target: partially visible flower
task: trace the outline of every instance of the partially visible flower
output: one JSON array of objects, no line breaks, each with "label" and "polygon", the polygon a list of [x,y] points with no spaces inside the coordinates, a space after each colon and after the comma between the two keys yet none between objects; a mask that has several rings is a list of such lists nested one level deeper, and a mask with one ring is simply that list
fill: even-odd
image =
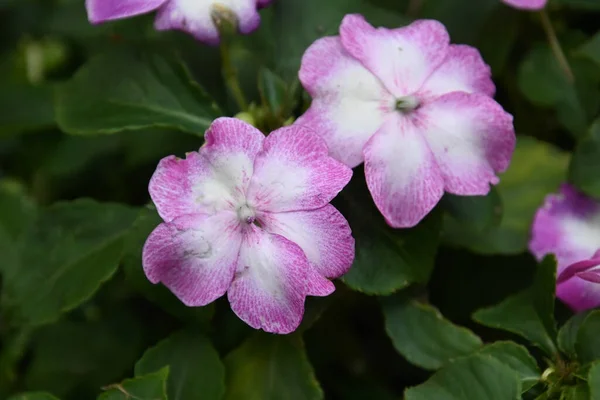
[{"label": "partially visible flower", "polygon": [[568,184],[563,184],[559,193],[547,196],[544,205],[537,211],[532,228],[532,238],[529,245],[531,251],[539,260],[548,254],[555,254],[558,262],[557,296],[563,301],[577,311],[600,306],[600,276],[595,268],[600,263],[598,249],[600,249],[600,202],[585,196]]},{"label": "partially visible flower", "polygon": [[361,15],[347,15],[342,22],[339,36],[322,38],[313,43],[303,56],[299,77],[304,87],[313,98],[312,106],[296,122],[321,134],[328,144],[331,155],[353,168],[364,161],[367,184],[377,206],[389,224],[394,227],[413,227],[428,214],[446,192],[461,195],[485,195],[499,180],[495,173],[504,171],[509,165],[515,145],[515,137],[512,119],[491,97],[495,91],[490,69],[475,48],[464,45],[450,45],[447,31],[441,23],[431,20],[420,20],[400,29],[373,28]]},{"label": "partially visible flower", "polygon": [[513,7],[521,9],[532,10],[540,10],[545,7],[548,0],[501,0],[506,4]]},{"label": "partially visible flower", "polygon": [[148,279],[154,283],[162,282],[187,306],[203,306],[227,293],[232,309],[241,319],[254,328],[276,333],[288,333],[296,329],[302,319],[305,296],[326,296],[336,289],[327,278],[336,278],[347,272],[354,258],[354,241],[346,219],[329,203],[350,180],[352,173],[350,169],[327,155],[327,147],[321,139],[303,127],[293,126],[276,130],[267,137],[246,122],[231,118],[218,118],[213,123],[205,135],[206,144],[197,152],[189,153],[184,160],[171,156],[162,159],[150,182],[149,189],[152,199],[164,221],[149,236],[143,250],[143,266]]},{"label": "partially visible flower", "polygon": [[255,30],[260,25],[260,17],[256,9],[267,6],[272,0],[86,0],[86,6],[89,20],[93,23],[100,23],[112,20],[127,18],[151,12],[158,11],[154,26],[158,30],[182,30],[188,32],[198,39],[208,44],[218,44],[220,40],[218,27],[215,21],[226,19],[235,26],[242,34],[247,34]]}]

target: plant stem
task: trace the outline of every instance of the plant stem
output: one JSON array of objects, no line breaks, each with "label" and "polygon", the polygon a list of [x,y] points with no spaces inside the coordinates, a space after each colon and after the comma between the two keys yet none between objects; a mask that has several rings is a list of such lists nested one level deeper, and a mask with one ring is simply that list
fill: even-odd
[{"label": "plant stem", "polygon": [[550,45],[555,57],[561,68],[565,74],[569,82],[574,82],[574,76],[571,69],[567,59],[558,40],[556,33],[553,27],[549,17],[545,9],[540,10],[540,16],[543,27]]},{"label": "plant stem", "polygon": [[241,111],[248,111],[248,104],[242,91],[239,82],[236,71],[232,63],[230,49],[229,40],[224,40],[220,46],[223,74],[226,83],[240,110]]}]

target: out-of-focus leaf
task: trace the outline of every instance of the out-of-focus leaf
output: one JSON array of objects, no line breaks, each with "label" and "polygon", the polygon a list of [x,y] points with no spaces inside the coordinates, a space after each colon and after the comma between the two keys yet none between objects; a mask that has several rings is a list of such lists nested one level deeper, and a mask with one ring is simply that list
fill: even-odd
[{"label": "out-of-focus leaf", "polygon": [[501,175],[500,182],[497,187],[503,206],[503,215],[500,225],[481,232],[472,229],[451,219],[446,219],[444,227],[444,238],[447,243],[463,247],[475,252],[485,254],[517,254],[526,250],[529,238],[531,224],[534,215],[548,193],[554,192],[565,179],[568,163],[568,154],[559,150],[552,145],[527,137],[520,136],[518,140],[516,149],[509,169]]},{"label": "out-of-focus leaf", "polygon": [[598,332],[600,332],[600,310],[594,310],[587,315],[579,327],[576,337],[575,348],[578,357],[578,361],[583,364],[590,363],[600,359],[600,340],[598,340]]},{"label": "out-of-focus leaf", "polygon": [[579,141],[574,151],[569,169],[569,177],[570,181],[583,191],[588,194],[596,197],[600,197],[600,119],[598,119],[592,125],[587,135]]},{"label": "out-of-focus leaf", "polygon": [[438,369],[449,361],[457,357],[472,353],[482,346],[481,339],[468,329],[458,326],[447,320],[435,308],[401,296],[393,296],[382,299],[383,311],[386,322],[386,330],[397,350],[412,363],[427,369]]},{"label": "out-of-focus leaf", "polygon": [[116,270],[123,252],[123,239],[137,215],[137,209],[110,203],[100,203],[90,200],[83,199],[78,201],[58,203],[46,209],[34,220],[18,242],[17,259],[15,264],[4,268],[4,280],[3,305],[13,311],[17,320],[29,325],[40,325],[54,321],[64,312],[76,307],[91,296],[103,282],[110,278]]},{"label": "out-of-focus leaf", "polygon": [[477,42],[477,47],[480,51],[485,62],[491,66],[493,76],[499,76],[503,73],[508,62],[512,50],[517,41],[519,30],[519,23],[521,15],[508,7],[497,7],[490,15],[481,29]]},{"label": "out-of-focus leaf", "polygon": [[28,392],[26,393],[22,393],[11,397],[7,400],[59,400],[58,398],[48,393],[44,392]]},{"label": "out-of-focus leaf", "polygon": [[43,128],[54,125],[55,121],[53,99],[53,87],[46,85],[38,86],[30,85],[25,83],[15,84],[4,84],[0,83],[0,136],[4,134],[16,133]]},{"label": "out-of-focus leaf", "polygon": [[156,372],[126,380],[118,384],[113,384],[103,388],[107,391],[99,396],[97,400],[167,400],[166,387],[167,378],[169,375],[169,367],[166,367]]},{"label": "out-of-focus leaf", "polygon": [[576,385],[564,387],[563,391],[561,394],[563,400],[598,400],[595,398],[590,396],[590,389],[586,383],[580,383]]},{"label": "out-of-focus leaf", "polygon": [[584,320],[588,316],[589,312],[582,312],[573,316],[559,329],[558,334],[557,340],[559,349],[568,356],[572,357],[576,357],[576,351],[575,344],[577,339],[577,335],[580,327]]},{"label": "out-of-focus leaf", "polygon": [[439,242],[439,235],[442,214],[439,210],[435,210],[414,228],[400,230],[390,228],[374,205],[363,179],[357,178],[363,173],[355,174],[355,177],[341,195],[339,207],[348,219],[356,242],[356,256],[352,268],[343,278],[344,282],[353,289],[370,294],[387,295],[414,283],[426,283],[433,267],[436,252]]},{"label": "out-of-focus leaf", "polygon": [[590,395],[589,400],[600,400],[600,361],[594,363],[591,367],[588,373],[588,383],[590,391]]},{"label": "out-of-focus leaf", "polygon": [[597,0],[554,0],[553,3],[554,5],[568,7],[577,10],[586,10],[595,11],[600,10],[600,2]]},{"label": "out-of-focus leaf", "polygon": [[547,256],[539,265],[532,285],[529,289],[509,297],[499,304],[491,307],[478,310],[473,316],[476,321],[487,326],[504,330],[515,333],[524,337],[545,351],[548,355],[553,356],[556,351],[555,339],[556,335],[556,328],[554,320],[554,297],[556,281],[556,259],[552,256]]},{"label": "out-of-focus leaf", "polygon": [[[578,49],[578,53],[586,57],[600,65],[600,32],[597,32],[594,36],[585,43]],[[600,2],[597,2],[599,9],[600,7]]]},{"label": "out-of-focus leaf", "polygon": [[156,127],[174,128],[199,135],[203,134],[214,118],[220,116],[219,109],[198,84],[193,82],[188,72],[181,64],[155,54],[144,54],[133,51],[123,51],[94,57],[76,73],[72,79],[58,87],[56,99],[56,111],[58,124],[65,132],[75,134],[90,134],[113,133],[128,130]]},{"label": "out-of-focus leaf", "polygon": [[227,370],[227,385],[226,400],[280,400],[283,394],[290,400],[314,400],[323,399],[323,393],[315,377],[311,366],[306,356],[301,338],[297,336],[278,336],[259,333],[249,339],[226,357],[225,362]]},{"label": "out-of-focus leaf", "polygon": [[461,196],[446,194],[442,200],[443,205],[453,219],[458,223],[462,225],[467,225],[472,229],[476,231],[484,231],[500,224],[502,217],[502,204],[500,196],[496,188],[492,187],[489,194],[485,196]]},{"label": "out-of-focus leaf", "polygon": [[[123,259],[123,267],[128,280],[134,287],[138,291],[151,301],[159,306],[169,313],[183,320],[201,327],[205,328],[214,313],[214,308],[213,303],[203,307],[187,307],[169,291],[166,287],[161,284],[153,285],[146,277],[143,271],[142,264],[142,251],[144,243],[149,235],[162,221],[155,209],[145,207],[141,209],[126,239],[125,251]],[[173,376],[174,371],[170,372]]]},{"label": "out-of-focus leaf", "polygon": [[539,382],[541,375],[535,359],[530,354],[525,347],[509,341],[498,341],[483,347],[478,353],[489,355],[495,358],[518,373],[521,380],[523,393]]},{"label": "out-of-focus leaf", "polygon": [[478,354],[467,357],[461,358],[445,366],[437,372],[426,382],[418,386],[405,390],[405,400],[429,400],[433,399],[440,400],[507,400],[511,399],[516,400],[520,398],[521,390],[521,384],[517,374],[507,366],[491,356]]},{"label": "out-of-focus leaf", "polygon": [[192,332],[179,332],[162,341],[155,346],[147,350],[135,366],[135,373],[138,377],[169,365],[170,371],[167,386],[168,400],[180,400],[195,399],[216,400],[221,399],[225,390],[224,382],[225,378],[225,369],[217,353],[208,339],[201,334]]}]

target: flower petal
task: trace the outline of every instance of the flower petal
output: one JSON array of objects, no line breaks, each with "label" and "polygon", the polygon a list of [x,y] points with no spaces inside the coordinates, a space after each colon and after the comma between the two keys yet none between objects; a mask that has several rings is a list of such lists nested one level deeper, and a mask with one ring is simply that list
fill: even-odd
[{"label": "flower petal", "polygon": [[390,226],[400,228],[415,226],[430,212],[442,197],[444,190],[443,178],[432,153],[418,129],[409,118],[399,115],[389,118],[379,131],[370,139],[364,149],[366,181],[376,205]]},{"label": "flower petal", "polygon": [[448,33],[445,28],[440,22],[432,20],[418,20],[405,27],[395,29],[373,28],[361,15],[354,14],[344,17],[340,29],[340,33],[342,44],[346,51],[361,62],[365,67],[375,74],[395,97],[399,97],[414,94],[431,74],[445,59],[448,51],[449,41]]},{"label": "flower petal", "polygon": [[318,210],[279,213],[260,213],[258,217],[264,229],[271,233],[278,234],[295,243],[303,250],[311,264],[322,276],[333,279],[344,275],[350,268],[354,259],[355,250],[354,241],[350,227],[343,215],[332,205],[328,204]]},{"label": "flower petal", "polygon": [[151,234],[143,247],[143,267],[147,277],[153,283],[163,282],[186,306],[202,306],[210,303],[225,294],[230,285],[235,273],[241,242],[241,230],[235,213],[226,211],[212,216],[200,215],[184,217],[173,222],[160,224]]},{"label": "flower petal", "polygon": [[470,93],[480,93],[493,97],[495,92],[495,86],[491,78],[491,69],[483,60],[479,52],[476,48],[465,45],[450,45],[446,59],[443,62],[427,79],[424,84],[419,90],[419,98],[430,98],[440,96],[455,91],[460,91]]},{"label": "flower petal", "polygon": [[506,4],[516,8],[531,10],[541,10],[546,6],[547,0],[501,0]]},{"label": "flower petal", "polygon": [[562,283],[574,277],[575,276],[579,276],[583,273],[592,269],[600,264],[600,250],[598,250],[591,259],[584,260],[570,265],[561,271],[557,278],[557,284]]},{"label": "flower petal", "polygon": [[544,205],[536,212],[532,228],[532,238],[529,244],[530,250],[539,260],[548,254],[556,254],[559,274],[569,265],[591,258],[600,245],[600,203],[580,193],[573,187],[567,184],[562,184],[559,194],[553,194],[546,197]]},{"label": "flower petal", "polygon": [[572,308],[576,312],[582,311],[600,306],[600,284],[587,281],[578,277],[574,277],[557,286],[557,297]]},{"label": "flower petal", "polygon": [[306,126],[324,138],[329,148],[329,154],[350,167],[354,167],[363,162],[362,149],[367,141],[382,124],[386,114],[390,112],[394,105],[394,101],[391,95],[378,79],[358,61],[351,57],[342,47],[339,37],[326,37],[317,40],[308,48],[303,57],[299,75],[300,81],[313,98],[311,106],[295,123]]},{"label": "flower petal", "polygon": [[330,202],[349,181],[353,171],[343,164],[328,156],[328,150],[325,142],[311,131],[299,124],[279,129],[271,133],[265,140],[263,150],[256,159],[254,167],[254,174],[247,194],[248,203],[257,210],[275,212],[308,210],[322,207]]},{"label": "flower petal", "polygon": [[150,195],[161,217],[167,222],[186,214],[206,213],[210,214],[220,210],[230,209],[243,198],[253,172],[254,159],[262,147],[264,136],[255,128],[243,121],[231,118],[219,118],[213,122],[205,136],[206,143],[198,153],[189,153],[185,160],[170,156],[161,160],[149,184]]},{"label": "flower petal", "polygon": [[182,30],[190,33],[200,40],[208,44],[215,45],[219,43],[219,32],[212,19],[212,13],[220,8],[224,8],[231,12],[237,17],[238,29],[242,34],[247,34],[255,30],[260,25],[260,16],[256,9],[257,5],[255,0],[214,0],[210,1],[186,0],[170,0],[165,6],[159,10],[155,23],[156,30],[169,30],[173,29]]},{"label": "flower petal", "polygon": [[245,230],[235,277],[228,292],[228,298],[233,311],[250,326],[256,329],[262,329],[268,332],[284,334],[294,331],[300,323],[304,312],[304,303],[307,292],[307,276],[309,269],[309,263],[300,247],[281,236],[270,234],[253,226],[250,226]]},{"label": "flower petal", "polygon": [[111,20],[126,18],[143,14],[156,10],[169,0],[86,0],[86,6],[88,18],[91,23],[96,24]]},{"label": "flower petal", "polygon": [[516,140],[511,115],[506,113],[499,104],[487,96],[480,94],[469,94],[462,92],[453,92],[438,98],[418,109],[414,116],[417,125],[421,128],[429,147],[434,155],[444,181],[445,191],[459,195],[484,195],[489,192],[490,186],[499,183],[496,173],[505,171],[509,165],[515,146]]},{"label": "flower petal", "polygon": [[259,9],[262,8],[269,6],[272,2],[274,0],[256,0],[256,5]]}]

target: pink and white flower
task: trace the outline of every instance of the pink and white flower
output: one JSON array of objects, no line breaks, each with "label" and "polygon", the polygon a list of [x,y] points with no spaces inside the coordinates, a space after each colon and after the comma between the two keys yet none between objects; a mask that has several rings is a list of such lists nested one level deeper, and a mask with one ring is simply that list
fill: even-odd
[{"label": "pink and white flower", "polygon": [[587,197],[568,184],[563,184],[559,193],[547,196],[544,205],[537,211],[532,228],[532,238],[529,245],[530,250],[539,260],[548,254],[555,254],[558,262],[557,295],[560,299],[577,311],[600,306],[600,202]]},{"label": "pink and white flower", "polygon": [[266,137],[254,127],[238,119],[220,118],[215,120],[205,135],[206,144],[197,152],[188,153],[185,160],[170,156],[161,160],[149,184],[151,198],[164,221],[149,236],[143,250],[143,266],[148,279],[154,283],[162,282],[187,306],[202,306],[212,302],[226,293],[233,310],[240,318],[254,328],[276,333],[289,333],[297,328],[302,318],[306,295],[324,296],[333,292],[335,287],[329,279],[339,277],[348,271],[354,258],[354,242],[349,225],[343,216],[329,203],[350,180],[352,170],[329,156],[324,141],[305,128],[298,126],[284,127]]},{"label": "pink and white flower", "polygon": [[546,6],[547,0],[501,0],[506,4],[515,8],[529,10],[541,10]]},{"label": "pink and white flower", "polygon": [[313,43],[303,56],[299,77],[304,87],[313,98],[312,106],[296,122],[319,133],[328,144],[331,155],[352,168],[364,161],[367,184],[377,206],[389,224],[394,227],[412,227],[422,220],[438,202],[445,192],[461,195],[485,195],[500,179],[495,175],[508,167],[516,143],[512,119],[491,97],[495,91],[490,70],[476,49],[465,45],[450,45],[447,31],[441,23],[431,20],[420,20],[400,29],[373,28],[361,15],[347,15],[342,22],[339,36],[322,38]]},{"label": "pink and white flower", "polygon": [[215,15],[233,15],[236,19],[238,30],[243,34],[248,34],[255,30],[260,24],[260,17],[257,9],[267,6],[272,0],[86,0],[88,19],[95,24],[113,20],[127,18],[147,13],[157,11],[155,26],[156,30],[182,30],[188,32],[198,39],[208,44],[218,44],[220,39],[218,29],[214,22]]}]

